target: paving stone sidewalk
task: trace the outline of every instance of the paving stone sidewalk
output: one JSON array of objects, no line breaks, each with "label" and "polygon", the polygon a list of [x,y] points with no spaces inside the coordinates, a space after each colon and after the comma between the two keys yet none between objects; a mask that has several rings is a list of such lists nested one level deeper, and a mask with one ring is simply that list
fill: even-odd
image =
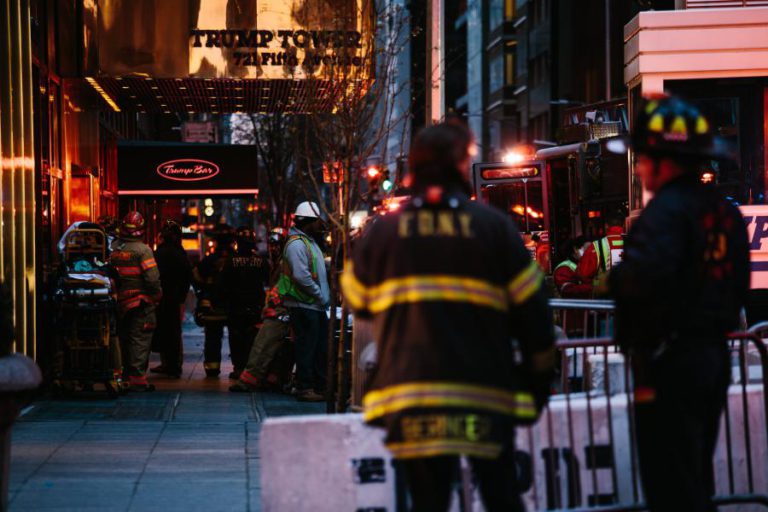
[{"label": "paving stone sidewalk", "polygon": [[185,332],[185,374],[181,380],[153,379],[159,391],[143,394],[131,394],[114,401],[99,395],[40,400],[20,419],[13,431],[10,488],[10,511],[160,511],[164,512],[183,511],[260,511],[260,462],[258,445],[261,422],[268,416],[323,413],[325,405],[300,403],[288,396],[276,394],[236,394],[227,392],[229,365],[223,365],[220,379],[206,379],[202,366],[202,332],[188,328]]}]

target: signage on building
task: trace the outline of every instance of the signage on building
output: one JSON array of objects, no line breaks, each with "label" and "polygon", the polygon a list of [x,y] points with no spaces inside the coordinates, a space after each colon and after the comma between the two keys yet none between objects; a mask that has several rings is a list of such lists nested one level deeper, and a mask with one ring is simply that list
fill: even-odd
[{"label": "signage on building", "polygon": [[[327,79],[353,71],[355,80],[369,78],[367,56],[371,55],[372,9],[370,0],[242,0],[235,2],[228,0],[167,0],[142,3],[142,9],[136,9],[133,2],[118,0],[100,0],[98,32],[99,64],[101,73],[115,76],[140,75],[155,78],[189,78],[282,79],[299,80],[315,77]],[[163,30],[154,32],[152,37],[143,37],[137,27],[163,26]]]},{"label": "signage on building", "polygon": [[118,181],[119,195],[152,196],[245,195],[254,195],[258,193],[258,177],[256,146],[236,145],[165,143],[123,143],[118,146]]},{"label": "signage on building", "polygon": [[218,128],[215,122],[184,122],[182,128],[182,141],[190,143],[214,143],[218,142]]},{"label": "signage on building", "polygon": [[199,181],[211,179],[219,174],[219,167],[215,163],[196,159],[177,159],[161,163],[157,168],[157,173],[162,177],[166,179],[178,181]]}]

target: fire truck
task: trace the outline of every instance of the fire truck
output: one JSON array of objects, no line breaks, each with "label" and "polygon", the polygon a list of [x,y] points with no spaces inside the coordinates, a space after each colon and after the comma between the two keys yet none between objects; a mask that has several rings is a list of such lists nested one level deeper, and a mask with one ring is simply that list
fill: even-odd
[{"label": "fire truck", "polygon": [[609,152],[606,148],[611,139],[628,133],[626,101],[613,101],[567,110],[560,140],[561,145],[535,150],[531,148],[510,152],[501,163],[474,163],[472,175],[473,188],[476,199],[505,211],[513,218],[521,233],[531,254],[548,273],[566,256],[559,252],[565,242],[580,235],[593,239],[602,236],[605,230],[604,219],[611,214],[628,212],[629,168],[627,157]]}]

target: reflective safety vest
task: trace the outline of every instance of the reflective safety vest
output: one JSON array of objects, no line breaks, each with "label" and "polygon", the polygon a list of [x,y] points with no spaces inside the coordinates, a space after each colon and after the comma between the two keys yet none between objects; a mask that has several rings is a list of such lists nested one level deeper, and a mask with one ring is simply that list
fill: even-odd
[{"label": "reflective safety vest", "polygon": [[597,287],[604,283],[611,268],[622,261],[624,249],[624,240],[622,235],[609,235],[593,242],[594,251],[598,259],[598,271],[593,282]]},{"label": "reflective safety vest", "polygon": [[315,254],[307,237],[300,235],[292,235],[288,239],[283,250],[282,265],[282,272],[279,278],[276,287],[281,298],[290,298],[305,304],[312,304],[316,303],[316,299],[308,295],[298,288],[293,280],[293,271],[287,257],[287,248],[294,241],[301,240],[304,244],[308,253],[308,257],[310,264],[310,270],[313,280],[319,283],[315,258]]},{"label": "reflective safety vest", "polygon": [[566,267],[570,269],[571,271],[575,272],[577,268],[577,264],[571,260],[567,259],[562,262],[556,266],[555,271],[562,267]]}]

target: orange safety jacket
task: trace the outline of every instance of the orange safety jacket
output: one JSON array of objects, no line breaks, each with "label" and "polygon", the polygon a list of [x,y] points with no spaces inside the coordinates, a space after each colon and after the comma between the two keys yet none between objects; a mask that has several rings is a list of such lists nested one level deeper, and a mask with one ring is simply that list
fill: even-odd
[{"label": "orange safety jacket", "polygon": [[118,308],[120,313],[124,313],[139,306],[143,303],[155,304],[160,300],[162,293],[159,271],[151,249],[139,240],[127,238],[119,238],[113,244],[110,261],[119,277],[117,291]]},{"label": "orange safety jacket", "polygon": [[606,236],[593,242],[586,250],[579,262],[576,271],[580,279],[585,283],[592,283],[596,286],[602,285],[607,275],[611,268],[620,262],[623,256],[624,246],[624,241],[623,230],[619,227],[610,227]]}]

